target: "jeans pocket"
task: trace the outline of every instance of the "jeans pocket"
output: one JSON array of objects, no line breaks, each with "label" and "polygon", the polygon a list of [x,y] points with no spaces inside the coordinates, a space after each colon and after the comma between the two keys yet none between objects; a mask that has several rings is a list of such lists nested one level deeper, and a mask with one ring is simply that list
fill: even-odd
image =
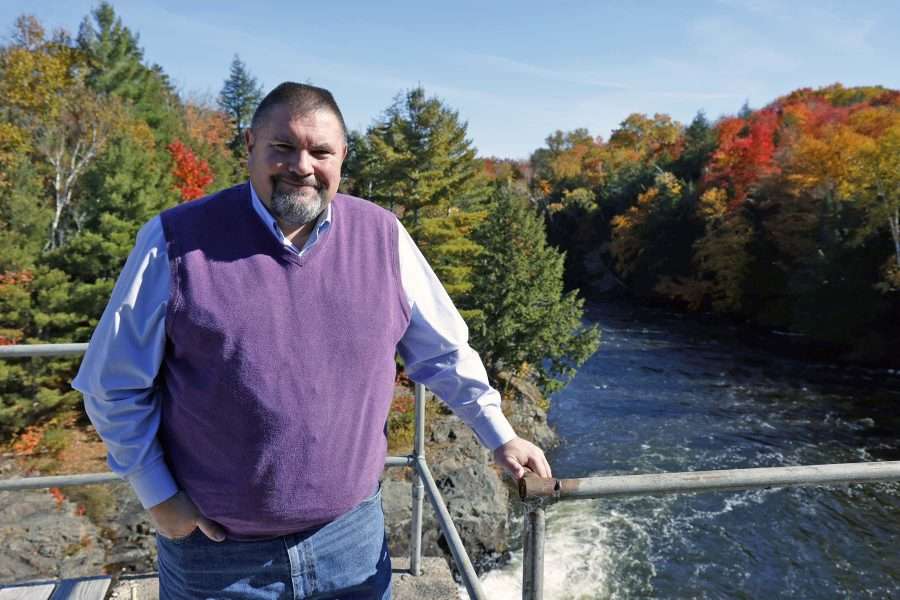
[{"label": "jeans pocket", "polygon": [[203,535],[198,525],[189,533],[187,535],[175,538],[171,538],[164,535],[157,531],[158,538],[168,543],[179,545],[186,543],[199,534]]}]

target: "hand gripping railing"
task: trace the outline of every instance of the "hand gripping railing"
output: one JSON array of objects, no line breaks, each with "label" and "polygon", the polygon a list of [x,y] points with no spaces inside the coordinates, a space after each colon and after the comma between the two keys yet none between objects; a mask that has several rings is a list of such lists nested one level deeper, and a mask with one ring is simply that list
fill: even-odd
[{"label": "hand gripping railing", "polygon": [[523,600],[538,600],[542,599],[543,553],[545,518],[542,501],[548,497],[561,500],[716,491],[728,491],[777,487],[827,485],[900,480],[900,461],[722,470],[599,477],[575,479],[542,479],[530,474],[519,481],[519,496],[526,504],[523,571]]},{"label": "hand gripping railing", "polygon": [[[412,486],[412,513],[410,535],[410,572],[416,576],[421,575],[422,517],[424,494],[428,496],[436,515],[440,527],[470,598],[477,600],[487,600],[480,582],[426,462],[424,442],[425,408],[427,392],[423,385],[415,384],[415,428],[413,452],[407,456],[388,456],[385,461],[385,467],[411,467],[414,471]],[[114,483],[121,480],[116,474],[108,473],[99,473],[25,478],[0,480],[0,491]],[[82,354],[87,350],[88,343],[50,344],[0,346],[0,359],[31,357],[74,356]]]}]

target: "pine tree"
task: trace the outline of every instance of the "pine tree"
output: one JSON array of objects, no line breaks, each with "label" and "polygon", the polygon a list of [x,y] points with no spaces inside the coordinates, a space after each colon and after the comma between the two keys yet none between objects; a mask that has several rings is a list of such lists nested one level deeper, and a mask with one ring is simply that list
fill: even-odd
[{"label": "pine tree", "polygon": [[236,54],[231,64],[229,78],[225,81],[218,100],[219,107],[227,114],[232,121],[234,129],[234,136],[231,142],[231,148],[236,156],[241,154],[243,147],[243,131],[249,127],[253,114],[263,95],[261,86],[247,69],[245,65]]},{"label": "pine tree", "polygon": [[458,113],[445,106],[438,98],[427,98],[424,89],[418,87],[397,98],[381,119],[368,129],[364,141],[360,140],[355,144],[353,160],[348,164],[347,174],[354,181],[354,191],[382,205],[402,213],[404,224],[414,231],[421,217],[446,215],[449,207],[456,207],[465,210],[478,207],[487,195],[487,189],[480,162],[476,159],[476,151],[467,137],[467,125],[459,119]]},{"label": "pine tree", "polygon": [[529,205],[527,199],[505,186],[496,191],[492,212],[474,234],[475,241],[484,247],[476,262],[474,284],[471,294],[473,308],[481,310],[481,317],[471,324],[472,344],[480,353],[494,376],[501,370],[533,375],[544,393],[549,393],[559,388],[598,347],[599,331],[596,326],[586,327],[581,323],[583,304],[576,291],[563,292],[564,255],[546,244],[543,222]]},{"label": "pine tree", "polygon": [[87,63],[86,83],[96,93],[120,98],[132,106],[132,113],[150,126],[157,140],[165,141],[176,135],[180,120],[178,116],[180,102],[167,76],[158,65],[145,65],[143,59],[143,50],[139,45],[139,37],[123,24],[108,1],[102,3],[82,22],[77,39],[77,46]]},{"label": "pine tree", "polygon": [[471,230],[484,218],[482,206],[489,193],[482,166],[470,141],[466,136],[466,124],[460,121],[457,113],[446,106],[437,98],[427,98],[422,88],[416,88],[397,98],[382,118],[363,135],[354,132],[350,136],[350,151],[345,167],[350,192],[375,201],[401,215],[401,219],[444,284],[451,297],[467,319],[477,314],[467,308],[471,279],[471,263],[481,249],[470,237]]}]

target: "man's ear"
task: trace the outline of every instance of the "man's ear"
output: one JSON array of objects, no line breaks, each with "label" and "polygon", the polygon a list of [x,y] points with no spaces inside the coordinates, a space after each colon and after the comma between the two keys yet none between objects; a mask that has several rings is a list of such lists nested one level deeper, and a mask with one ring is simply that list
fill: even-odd
[{"label": "man's ear", "polygon": [[348,144],[345,142],[342,156],[341,161],[345,160],[348,154],[349,148]]},{"label": "man's ear", "polygon": [[246,150],[248,154],[252,151],[254,143],[252,131],[250,128],[244,129],[244,141]]}]

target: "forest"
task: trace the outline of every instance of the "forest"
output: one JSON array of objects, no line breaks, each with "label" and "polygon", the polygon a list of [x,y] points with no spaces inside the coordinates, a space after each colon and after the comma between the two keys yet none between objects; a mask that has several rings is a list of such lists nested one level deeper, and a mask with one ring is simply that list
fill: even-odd
[{"label": "forest", "polygon": [[[395,212],[421,248],[470,326],[471,343],[481,354],[493,379],[504,370],[533,380],[546,395],[559,388],[599,346],[599,329],[582,323],[584,300],[612,296],[712,313],[802,338],[844,360],[896,364],[900,345],[900,92],[876,86],[849,88],[836,84],[820,89],[800,89],[761,107],[710,121],[701,111],[687,126],[664,114],[627,116],[605,141],[583,129],[555,132],[526,160],[479,156],[459,113],[420,87],[402,91],[365,131],[351,131],[342,191],[367,198]],[[179,95],[161,67],[146,62],[137,37],[104,2],[79,25],[77,32],[47,31],[34,16],[20,15],[0,53],[0,345],[88,341],[141,225],[165,209],[246,180],[242,133],[264,91],[237,54],[223,69],[223,88],[216,99]],[[59,431],[82,416],[79,395],[69,387],[78,360],[0,360],[0,440],[27,439],[38,423]]]}]

